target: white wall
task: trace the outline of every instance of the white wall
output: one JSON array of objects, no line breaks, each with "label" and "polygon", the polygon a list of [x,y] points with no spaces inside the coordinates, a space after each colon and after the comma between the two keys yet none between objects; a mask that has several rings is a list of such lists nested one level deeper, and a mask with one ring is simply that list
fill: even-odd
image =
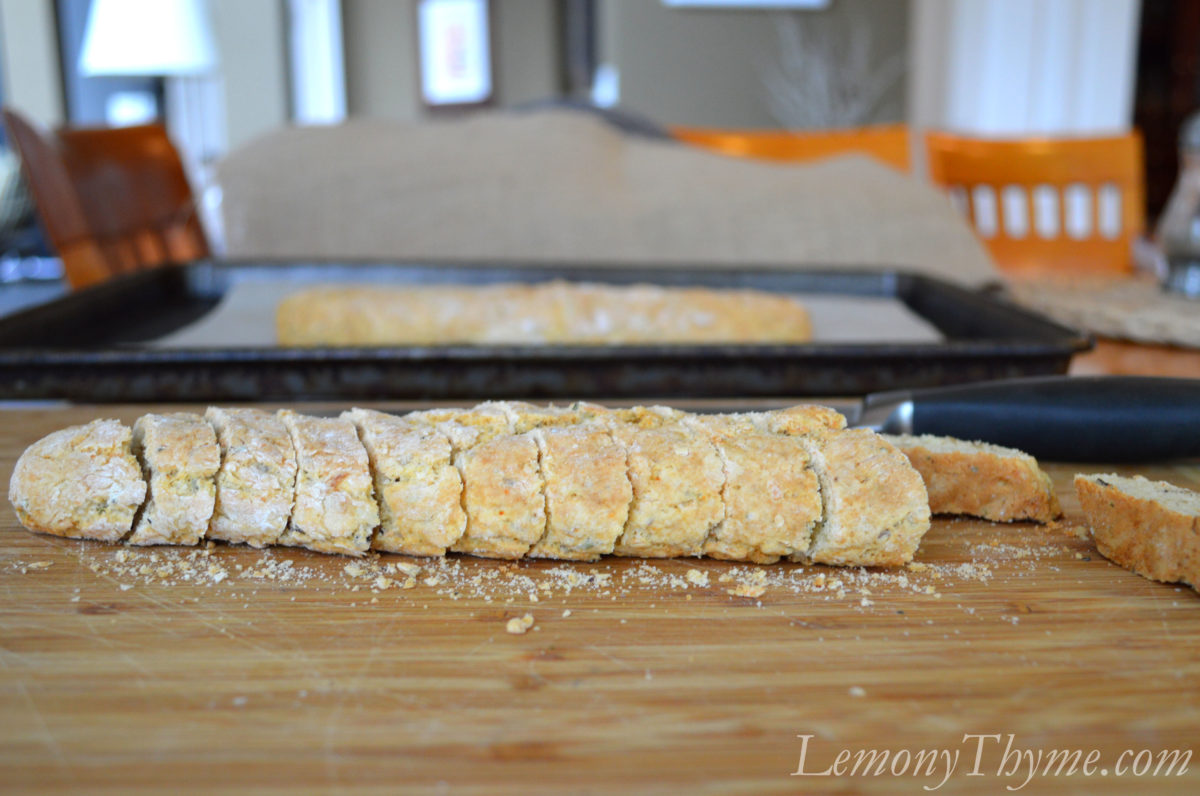
[{"label": "white wall", "polygon": [[27,0],[0,0],[0,56],[3,60],[4,101],[22,111],[25,115],[44,126],[54,126],[61,123],[65,116],[53,3]]},{"label": "white wall", "polygon": [[283,0],[210,0],[214,27],[219,53],[225,123],[225,145],[234,148],[257,136],[287,123],[289,117],[285,12]]}]

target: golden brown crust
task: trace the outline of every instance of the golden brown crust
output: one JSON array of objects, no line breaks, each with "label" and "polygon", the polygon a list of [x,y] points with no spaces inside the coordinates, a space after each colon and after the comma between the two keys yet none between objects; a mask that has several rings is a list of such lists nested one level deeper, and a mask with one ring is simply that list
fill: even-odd
[{"label": "golden brown crust", "polygon": [[214,511],[207,538],[247,544],[259,548],[276,543],[287,528],[294,504],[297,464],[292,440],[284,421],[275,414],[256,409],[230,409],[209,407],[205,415],[216,431],[221,451],[221,466],[217,475]]},{"label": "golden brown crust", "polygon": [[132,429],[116,420],[101,419],[82,426],[74,426],[51,433],[26,449],[18,459],[10,481],[9,498],[22,524],[29,530],[60,536],[116,542],[130,533],[136,513],[144,501],[147,489],[140,466],[131,450]]},{"label": "golden brown crust", "polygon": [[658,287],[651,285],[623,286],[555,281],[536,285],[506,284],[483,286],[321,286],[293,294],[280,302],[276,317],[277,334],[281,345],[357,345],[477,343],[516,344],[590,344],[747,342],[803,342],[812,338],[810,315],[793,297],[756,290]]},{"label": "golden brown crust", "polygon": [[538,446],[540,471],[544,484],[546,515],[546,532],[527,552],[529,557],[575,560],[596,560],[602,555],[610,554],[624,529],[632,498],[632,489],[627,472],[625,449],[614,441],[608,431],[590,424],[539,428],[532,433]]},{"label": "golden brown crust", "polygon": [[321,552],[360,555],[369,548],[372,533],[379,523],[379,509],[372,495],[372,482],[367,454],[352,423],[340,418],[319,418],[300,415],[288,410],[280,410],[279,415],[287,427],[296,452],[297,468],[295,505],[287,529],[280,538],[279,544],[304,547]]},{"label": "golden brown crust", "polygon": [[405,418],[370,410],[356,408],[341,415],[355,424],[369,457],[381,516],[380,529],[371,542],[374,549],[417,556],[440,556],[461,537],[466,527],[466,516],[462,506],[462,479],[451,461],[452,451],[449,440],[440,429],[415,423]]},{"label": "golden brown crust", "polygon": [[579,402],[566,406],[542,406],[519,401],[506,401],[504,402],[491,402],[479,405],[474,409],[479,410],[495,407],[504,412],[509,421],[510,429],[513,433],[522,433],[549,426],[566,426],[595,421],[603,421],[611,415],[612,411],[602,406],[585,402]]},{"label": "golden brown crust", "polygon": [[195,545],[204,537],[214,512],[216,475],[221,461],[220,451],[213,427],[200,415],[190,413],[144,414],[134,425],[132,443],[134,455],[141,461],[148,483],[148,499],[128,540],[130,544],[143,545],[171,544]]},{"label": "golden brown crust", "polygon": [[1109,474],[1084,475],[1078,474],[1074,481],[1080,504],[1099,552],[1114,563],[1152,580],[1167,582],[1183,582],[1200,591],[1200,494],[1163,482],[1154,482],[1139,476],[1130,478]]},{"label": "golden brown crust", "polygon": [[808,448],[820,480],[824,517],[807,552],[793,558],[818,563],[854,566],[900,566],[911,561],[921,539],[930,526],[930,509],[923,480],[902,452],[878,434],[866,429],[849,430],[796,437]]},{"label": "golden brown crust", "polygon": [[465,534],[450,548],[455,551],[493,558],[517,559],[523,556],[544,534],[546,526],[544,487],[538,464],[538,447],[531,435],[527,434],[500,436],[465,450],[455,451],[454,460],[464,483],[463,503],[467,519]]},{"label": "golden brown crust", "polygon": [[403,416],[409,422],[433,427],[445,434],[451,445],[454,454],[504,435],[512,434],[512,425],[507,412],[499,402],[480,404],[472,409],[438,409],[413,412]]},{"label": "golden brown crust", "polygon": [[941,437],[897,435],[886,438],[904,452],[925,482],[931,510],[934,514],[954,514],[975,516],[994,521],[1030,520],[1046,524],[1062,514],[1051,480],[1034,458],[1014,449]]},{"label": "golden brown crust", "polygon": [[762,429],[774,433],[795,436],[817,432],[844,430],[847,424],[845,416],[832,408],[818,405],[803,404],[763,413]]}]

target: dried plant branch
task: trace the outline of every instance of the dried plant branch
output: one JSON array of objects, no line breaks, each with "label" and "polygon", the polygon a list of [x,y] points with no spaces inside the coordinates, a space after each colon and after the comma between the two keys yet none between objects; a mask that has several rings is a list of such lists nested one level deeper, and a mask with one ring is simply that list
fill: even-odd
[{"label": "dried plant branch", "polygon": [[861,9],[852,8],[842,15],[780,14],[775,17],[779,55],[778,60],[763,67],[763,80],[771,113],[788,129],[804,129],[859,126],[868,122],[884,98],[905,72],[905,59],[903,53],[892,53],[881,59],[877,56],[873,31]]}]

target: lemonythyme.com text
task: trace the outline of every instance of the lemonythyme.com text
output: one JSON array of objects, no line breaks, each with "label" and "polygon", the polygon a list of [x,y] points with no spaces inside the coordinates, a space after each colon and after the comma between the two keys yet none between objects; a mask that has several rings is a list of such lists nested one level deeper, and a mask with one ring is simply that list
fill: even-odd
[{"label": "lemonythyme.com text", "polygon": [[874,749],[822,748],[813,734],[800,734],[799,763],[791,777],[819,777],[908,778],[921,781],[924,790],[937,791],[954,776],[991,777],[1002,781],[1008,791],[1019,791],[1037,779],[1069,777],[1176,777],[1186,775],[1192,756],[1191,749],[1129,749],[1106,755],[1095,749],[1046,749],[1021,746],[1014,734],[989,733],[966,733],[957,747]]}]

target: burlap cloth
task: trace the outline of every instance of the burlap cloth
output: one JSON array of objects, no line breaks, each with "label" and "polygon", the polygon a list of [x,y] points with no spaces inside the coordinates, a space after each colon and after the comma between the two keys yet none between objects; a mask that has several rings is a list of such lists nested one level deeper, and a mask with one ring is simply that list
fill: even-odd
[{"label": "burlap cloth", "polygon": [[1108,279],[1041,280],[1034,282],[1014,282],[1008,289],[1017,302],[1070,326],[1088,331],[1103,337],[1147,343],[1159,343],[1200,349],[1200,301],[1166,291],[1149,275],[1118,280]]},{"label": "burlap cloth", "polygon": [[681,144],[627,135],[588,113],[558,110],[527,113],[485,112],[454,120],[411,123],[359,119],[339,126],[281,129],[232,153],[217,166],[227,258],[514,260],[533,263],[592,262],[718,265],[889,267],[918,271],[974,287],[997,279],[996,271],[966,224],[938,191],[866,158],[850,157],[794,166],[730,158]]}]

